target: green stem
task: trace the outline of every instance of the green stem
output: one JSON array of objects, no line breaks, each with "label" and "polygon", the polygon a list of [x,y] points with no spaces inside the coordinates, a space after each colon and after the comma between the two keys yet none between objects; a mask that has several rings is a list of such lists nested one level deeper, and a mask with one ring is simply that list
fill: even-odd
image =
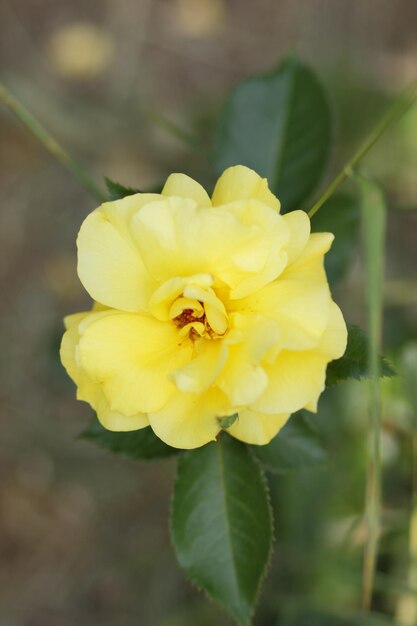
[{"label": "green stem", "polygon": [[417,622],[417,594],[412,592],[416,585],[417,579],[417,482],[417,434],[413,429],[411,441],[412,463],[411,508],[409,528],[409,559],[407,585],[410,589],[405,589],[398,599],[396,614],[396,618],[405,626],[414,626]]},{"label": "green stem", "polygon": [[401,118],[404,114],[413,104],[417,97],[417,81],[414,81],[396,100],[393,105],[386,113],[359,147],[351,158],[328,186],[320,197],[313,206],[308,213],[311,219],[315,214],[332,195],[341,184],[350,176],[355,167],[381,137],[389,127]]},{"label": "green stem", "polygon": [[144,109],[144,113],[148,119],[154,123],[160,128],[183,143],[192,148],[195,152],[200,153],[201,151],[198,140],[193,134],[187,131],[160,113],[150,108]]},{"label": "green stem", "polygon": [[[367,612],[371,610],[372,596],[373,596],[378,544],[380,508],[380,486],[379,467],[380,461],[373,457],[369,464],[368,471],[366,499],[366,518],[368,530],[368,539],[365,546],[363,566],[363,572],[362,597],[361,606],[363,611]],[[374,430],[375,438],[380,436],[379,428]],[[373,456],[379,458],[381,453],[374,450]]]},{"label": "green stem", "polygon": [[44,147],[53,156],[77,178],[81,184],[97,201],[101,202],[107,199],[104,193],[91,179],[85,172],[81,166],[65,151],[52,136],[15,97],[10,92],[0,81],[0,104],[2,104],[13,114],[18,118],[29,131]]},{"label": "green stem", "polygon": [[362,218],[364,241],[365,271],[366,277],[365,287],[368,301],[369,357],[369,369],[371,374],[369,396],[369,408],[370,418],[369,431],[371,442],[365,503],[365,518],[368,534],[364,550],[362,599],[362,610],[369,611],[371,607],[374,584],[380,528],[381,496],[381,397],[380,374],[380,350],[382,338],[383,304],[382,297],[386,220],[386,208],[384,198],[380,189],[375,183],[357,174],[355,177],[362,191]]}]

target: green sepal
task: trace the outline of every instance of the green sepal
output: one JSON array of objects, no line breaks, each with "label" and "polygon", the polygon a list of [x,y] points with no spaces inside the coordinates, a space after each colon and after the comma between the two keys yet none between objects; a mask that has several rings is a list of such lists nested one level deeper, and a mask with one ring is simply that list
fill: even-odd
[{"label": "green sepal", "polygon": [[140,193],[139,189],[130,188],[132,187],[127,187],[119,183],[114,181],[107,177],[105,177],[106,184],[111,200],[116,200],[124,198],[124,197]]},{"label": "green sepal", "polygon": [[224,430],[226,430],[232,426],[238,417],[238,413],[235,413],[228,416],[223,416],[225,417],[218,418],[218,420],[220,427]]}]

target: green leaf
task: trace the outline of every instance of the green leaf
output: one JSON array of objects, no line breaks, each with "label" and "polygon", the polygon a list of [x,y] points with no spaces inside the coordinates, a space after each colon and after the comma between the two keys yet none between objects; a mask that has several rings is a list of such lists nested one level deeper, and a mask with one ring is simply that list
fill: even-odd
[{"label": "green leaf", "polygon": [[[369,359],[368,338],[366,332],[356,325],[348,324],[348,339],[346,352],[341,358],[331,362],[327,369],[326,382],[326,386],[332,386],[343,380],[351,378],[359,379],[370,376],[369,369]],[[389,377],[397,374],[384,356],[380,356],[380,369],[381,375]]]},{"label": "green leaf", "polygon": [[320,435],[312,427],[303,412],[298,412],[292,416],[284,427],[269,444],[262,446],[251,446],[254,453],[265,469],[272,473],[285,473],[289,471],[302,470],[324,465],[327,460],[327,453],[323,446]]},{"label": "green leaf", "polygon": [[323,205],[318,213],[314,216],[311,223],[313,232],[330,232],[334,234],[335,238],[332,247],[325,257],[325,263],[326,271],[330,284],[334,284],[343,278],[350,266],[357,250],[357,245],[359,237],[359,230],[361,214],[360,209],[360,204],[355,197],[344,193],[340,193],[334,195]]},{"label": "green leaf", "polygon": [[214,163],[218,174],[230,166],[240,164],[250,167],[268,179],[271,190],[280,198],[284,212],[299,208],[315,188],[321,177],[328,158],[330,144],[331,124],[329,108],[324,91],[312,70],[293,57],[288,57],[278,68],[267,74],[256,76],[242,82],[233,90],[221,114],[214,141]]},{"label": "green leaf", "polygon": [[140,192],[138,190],[130,187],[126,187],[119,183],[114,181],[107,177],[105,177],[106,184],[111,200],[116,200],[121,199],[127,196],[133,195]]},{"label": "green leaf", "polygon": [[228,611],[241,626],[249,626],[261,581],[265,573],[271,552],[272,534],[272,520],[266,483],[259,465],[251,454],[248,447],[227,435],[223,435],[215,442],[198,449],[185,452],[179,459],[177,476],[172,504],[171,532],[173,545],[180,565],[191,580]]},{"label": "green leaf", "polygon": [[110,431],[104,428],[97,419],[93,419],[87,429],[80,434],[80,438],[91,442],[114,453],[123,455],[134,459],[147,460],[172,456],[180,452],[178,449],[170,447],[160,440],[153,432],[149,426],[136,431],[124,432],[116,432]]}]

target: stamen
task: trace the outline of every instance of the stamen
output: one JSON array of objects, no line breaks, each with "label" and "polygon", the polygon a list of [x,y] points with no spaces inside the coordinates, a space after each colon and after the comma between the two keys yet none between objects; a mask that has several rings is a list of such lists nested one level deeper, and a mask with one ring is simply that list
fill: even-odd
[{"label": "stamen", "polygon": [[[172,319],[177,328],[181,329],[190,324],[198,322],[204,326],[204,333],[207,338],[216,338],[217,336],[209,324],[203,308],[201,313],[194,309],[187,308],[182,311],[183,312],[179,315]],[[189,337],[193,340],[200,338],[203,335],[194,328],[191,328],[189,332]],[[203,306],[203,302],[199,304]]]},{"label": "stamen", "polygon": [[205,324],[205,316],[204,312],[198,317],[195,310],[191,309],[184,309],[182,313],[173,319],[174,322],[179,329],[180,329],[189,324],[196,321],[201,321]]}]

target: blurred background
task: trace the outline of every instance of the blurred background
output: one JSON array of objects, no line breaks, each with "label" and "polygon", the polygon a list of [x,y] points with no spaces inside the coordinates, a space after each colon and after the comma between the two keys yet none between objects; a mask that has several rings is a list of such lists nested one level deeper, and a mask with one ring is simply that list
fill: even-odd
[{"label": "blurred background", "polygon": [[[74,389],[60,365],[57,354],[64,314],[85,309],[90,303],[76,276],[75,237],[82,219],[96,205],[78,183],[0,106],[1,391],[0,452],[0,626],[226,626],[232,623],[182,578],[169,545],[168,516],[175,466],[173,461],[147,464],[116,458],[76,438],[92,416],[88,407],[74,400]],[[231,0],[70,0],[0,0],[0,67],[1,79],[102,185],[103,176],[145,190],[161,183],[171,171],[185,171],[210,187],[212,180],[207,160],[213,124],[229,90],[246,75],[270,69],[289,51],[294,51],[317,71],[328,92],[333,111],[335,143],[328,176],[340,166],[395,96],[417,73],[417,3],[413,0],[259,0],[255,2]],[[345,383],[325,394],[316,421],[331,458],[327,468],[270,479],[277,519],[275,555],[255,623],[259,626],[325,626],[375,623],[358,615],[364,530],[361,518],[366,470],[366,384]],[[389,206],[385,305],[385,348],[402,376],[384,384],[383,447],[384,475],[383,529],[374,603],[376,624],[417,624],[416,538],[410,530],[417,522],[416,503],[417,399],[415,391],[417,366],[417,112],[416,107],[382,140],[366,160],[366,169],[383,182]],[[350,322],[366,324],[360,249],[336,295]]]}]

